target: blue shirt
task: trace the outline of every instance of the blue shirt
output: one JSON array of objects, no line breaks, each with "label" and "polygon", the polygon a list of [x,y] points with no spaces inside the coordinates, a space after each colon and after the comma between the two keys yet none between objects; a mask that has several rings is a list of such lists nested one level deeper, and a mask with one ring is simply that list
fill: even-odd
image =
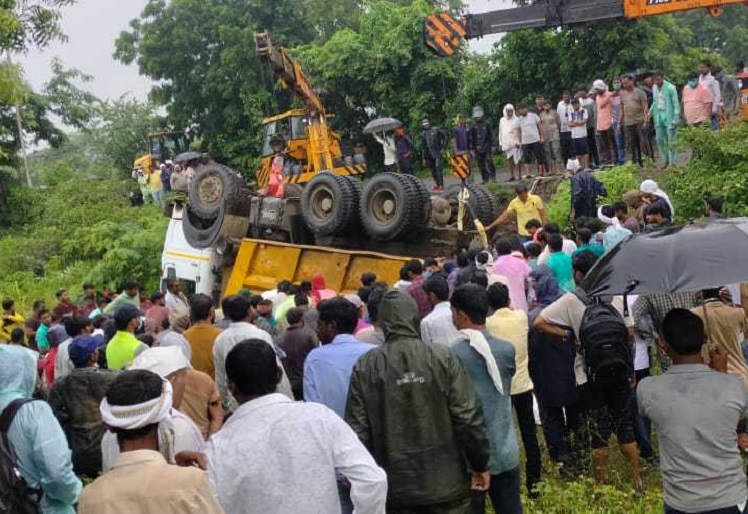
[{"label": "blue shirt", "polygon": [[552,252],[545,263],[550,269],[560,288],[567,292],[572,292],[576,287],[573,274],[572,262],[571,257],[561,251],[559,252]]},{"label": "blue shirt", "polygon": [[510,343],[495,338],[485,329],[483,333],[490,347],[500,372],[504,394],[499,394],[487,370],[485,361],[478,352],[473,349],[467,340],[463,340],[452,347],[452,351],[456,354],[465,367],[481,403],[486,424],[486,434],[489,441],[490,453],[489,469],[491,475],[496,475],[515,469],[519,464],[519,448],[514,427],[510,392],[512,379],[516,371],[514,346]]},{"label": "blue shirt", "polygon": [[324,404],[337,413],[341,418],[345,418],[345,410],[351,377],[354,366],[362,355],[376,346],[360,342],[352,334],[340,334],[334,338],[331,343],[317,347],[308,354],[304,364],[303,380],[304,400]]}]

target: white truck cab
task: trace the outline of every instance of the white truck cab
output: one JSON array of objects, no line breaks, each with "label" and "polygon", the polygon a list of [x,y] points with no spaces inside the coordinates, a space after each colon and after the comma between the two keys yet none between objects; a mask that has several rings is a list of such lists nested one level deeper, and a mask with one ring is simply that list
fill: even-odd
[{"label": "white truck cab", "polygon": [[[217,277],[215,271],[216,267],[214,263],[216,257],[214,248],[199,249],[192,247],[185,239],[182,223],[184,209],[175,205],[166,233],[162,258],[162,290],[166,289],[166,280],[175,278],[181,282],[183,292],[189,296],[196,293],[202,293],[212,297],[216,288]],[[220,280],[217,286],[220,287]]]}]

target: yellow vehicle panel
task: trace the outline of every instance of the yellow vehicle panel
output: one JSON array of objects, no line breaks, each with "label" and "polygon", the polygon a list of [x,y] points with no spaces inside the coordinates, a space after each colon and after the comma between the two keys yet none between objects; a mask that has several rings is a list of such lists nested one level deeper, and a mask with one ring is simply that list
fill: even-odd
[{"label": "yellow vehicle panel", "polygon": [[634,18],[664,14],[692,9],[703,8],[709,9],[711,13],[716,15],[720,13],[720,8],[725,5],[732,4],[744,3],[746,0],[624,0],[624,10],[626,18]]},{"label": "yellow vehicle panel", "polygon": [[255,293],[274,289],[279,281],[288,280],[297,283],[303,280],[311,280],[314,275],[319,274],[324,277],[328,288],[341,292],[355,292],[361,287],[360,278],[364,272],[374,272],[377,276],[377,280],[391,285],[399,279],[399,270],[410,258],[393,256],[372,252],[343,250],[326,247],[315,247],[249,239],[243,239],[230,276],[224,292],[225,296],[235,294],[244,287]]}]

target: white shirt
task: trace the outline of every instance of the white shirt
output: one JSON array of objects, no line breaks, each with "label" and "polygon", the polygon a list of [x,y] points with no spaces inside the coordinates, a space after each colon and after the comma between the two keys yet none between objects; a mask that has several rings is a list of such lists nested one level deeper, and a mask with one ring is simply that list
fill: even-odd
[{"label": "white shirt", "polygon": [[62,342],[59,346],[55,364],[54,379],[56,383],[71,373],[75,367],[69,356],[69,347],[73,338],[69,338]]},{"label": "white shirt", "polygon": [[560,125],[560,132],[568,132],[571,130],[568,124],[568,111],[571,111],[573,109],[571,103],[567,104],[562,101],[558,102],[557,109],[557,113],[559,117]]},{"label": "white shirt", "polygon": [[577,123],[580,122],[584,122],[584,124],[580,126],[571,127],[572,137],[574,139],[582,139],[587,137],[587,128],[586,123],[588,119],[588,114],[586,109],[582,106],[580,101],[580,106],[579,110],[570,109],[567,115],[569,121]]},{"label": "white shirt", "polygon": [[[174,429],[173,440],[173,449],[172,454],[175,455],[182,451],[186,451],[204,453],[204,440],[200,431],[192,420],[184,414],[176,409],[172,408],[171,413],[171,423]],[[106,472],[112,468],[116,463],[120,453],[116,435],[112,432],[107,430],[104,434],[101,442],[103,471]],[[168,463],[175,464],[173,461]],[[162,452],[165,450],[160,448]]]},{"label": "white shirt", "polygon": [[189,311],[189,306],[185,300],[182,294],[176,295],[168,291],[167,291],[164,297],[165,302],[165,306],[171,311],[178,308],[183,309]]},{"label": "white shirt", "polygon": [[351,483],[351,498],[356,514],[384,514],[387,494],[387,478],[385,472],[378,466],[351,428],[330,409],[322,404],[295,402],[276,392],[259,398],[239,406],[221,429],[209,439],[206,453],[209,463],[209,478],[226,513],[260,514],[273,513],[315,514],[340,514],[341,510],[336,477],[337,472]]},{"label": "white shirt", "polygon": [[420,326],[422,342],[429,344],[438,344],[451,346],[460,335],[453,323],[452,318],[451,306],[449,302],[445,301],[436,305],[430,314],[423,318]]},{"label": "white shirt", "polygon": [[[215,368],[215,379],[223,404],[229,412],[234,411],[238,406],[235,399],[228,390],[228,380],[225,367],[226,358],[231,350],[242,341],[249,339],[260,339],[267,342],[276,350],[272,337],[266,331],[246,322],[233,322],[216,338],[213,349]],[[284,394],[290,398],[293,398],[291,386],[280,360],[276,355],[277,362],[283,371],[282,379],[278,386],[278,392]]]},{"label": "white shirt", "polygon": [[501,118],[499,128],[499,143],[502,151],[508,151],[521,144],[521,133],[519,117],[515,114],[511,118],[503,117]]},{"label": "white shirt", "polygon": [[707,73],[706,75],[699,75],[699,83],[705,85],[709,91],[712,99],[712,113],[714,114],[718,112],[718,107],[722,104],[721,95],[721,91],[719,82],[715,79],[711,73]]},{"label": "white shirt", "polygon": [[[564,238],[563,241],[562,251],[571,257],[573,253],[577,250],[577,245],[573,241]],[[550,255],[550,248],[547,244],[546,246],[538,258],[538,265],[545,264]]]},{"label": "white shirt", "polygon": [[397,162],[397,150],[394,138],[391,136],[385,136],[384,138],[379,134],[372,134],[379,144],[382,145],[384,154],[384,166],[394,166]]},{"label": "white shirt", "polygon": [[529,112],[524,116],[520,116],[519,124],[520,124],[522,144],[532,144],[540,141],[540,133],[539,126],[540,120],[537,114]]}]

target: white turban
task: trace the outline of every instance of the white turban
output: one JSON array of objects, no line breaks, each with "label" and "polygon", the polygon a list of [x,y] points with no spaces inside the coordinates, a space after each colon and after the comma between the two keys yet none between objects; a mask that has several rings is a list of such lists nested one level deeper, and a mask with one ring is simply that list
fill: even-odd
[{"label": "white turban", "polygon": [[601,91],[606,92],[608,91],[608,87],[603,80],[599,79],[598,79],[593,82],[593,86],[592,89]]},{"label": "white turban", "polygon": [[180,347],[176,346],[150,348],[140,353],[134,360],[132,366],[128,369],[138,369],[150,371],[164,378],[177,371],[191,367],[190,363]]},{"label": "white turban", "polygon": [[109,427],[127,430],[135,430],[149,425],[158,424],[170,417],[170,412],[172,405],[172,387],[169,381],[163,379],[163,384],[161,396],[143,403],[132,405],[122,406],[109,404],[106,397],[101,401],[100,408],[103,423]]}]

